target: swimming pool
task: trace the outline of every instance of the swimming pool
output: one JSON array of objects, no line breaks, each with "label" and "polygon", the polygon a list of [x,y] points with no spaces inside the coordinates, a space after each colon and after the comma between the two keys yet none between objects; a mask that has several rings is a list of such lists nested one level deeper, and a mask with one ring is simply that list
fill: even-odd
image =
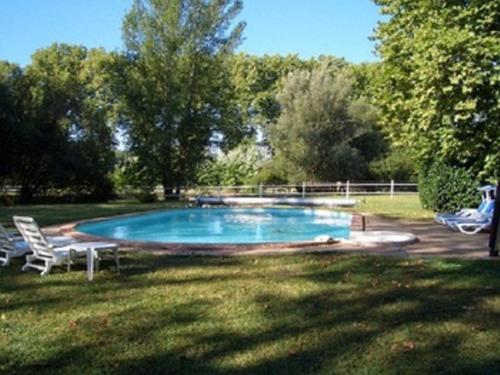
[{"label": "swimming pool", "polygon": [[348,239],[350,234],[351,214],[326,210],[295,208],[188,208],[141,214],[136,215],[80,224],[76,227],[77,231],[96,236],[131,241],[141,241],[171,243],[204,244],[246,244],[296,242],[313,241],[316,237],[325,235],[330,237]]}]

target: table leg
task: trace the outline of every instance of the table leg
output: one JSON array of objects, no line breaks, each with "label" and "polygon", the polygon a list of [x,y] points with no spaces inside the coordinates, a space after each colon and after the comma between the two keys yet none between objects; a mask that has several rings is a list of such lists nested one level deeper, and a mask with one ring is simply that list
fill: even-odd
[{"label": "table leg", "polygon": [[87,277],[88,281],[92,281],[93,280],[94,262],[94,249],[90,248],[88,248],[87,251]]},{"label": "table leg", "polygon": [[116,248],[114,249],[113,250],[116,264],[117,270],[118,275],[120,273],[120,269],[119,256],[118,248]]},{"label": "table leg", "polygon": [[97,250],[94,250],[94,263],[95,267],[94,267],[96,272],[98,272],[100,269],[100,256]]}]

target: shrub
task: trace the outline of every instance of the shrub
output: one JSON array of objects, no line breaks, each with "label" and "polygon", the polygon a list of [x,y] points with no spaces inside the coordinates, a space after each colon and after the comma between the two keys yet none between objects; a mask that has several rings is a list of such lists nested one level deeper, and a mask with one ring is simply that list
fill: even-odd
[{"label": "shrub", "polygon": [[205,162],[197,172],[197,180],[199,184],[204,185],[224,185],[222,186],[249,184],[261,169],[264,162],[267,156],[264,150],[260,147],[252,139],[246,139],[233,149],[226,153],[219,154],[215,159]]},{"label": "shrub", "polygon": [[373,178],[384,181],[393,180],[400,182],[414,182],[417,178],[415,158],[409,152],[401,148],[393,150],[384,158],[371,162],[369,168]]},{"label": "shrub", "polygon": [[434,163],[420,173],[419,180],[419,192],[421,201],[424,208],[432,209],[436,211],[444,211],[449,212],[456,211],[462,208],[476,206],[480,200],[480,196],[477,190],[479,183],[470,172],[462,168],[454,167],[440,161]]},{"label": "shrub", "polygon": [[288,182],[284,170],[278,168],[272,162],[267,164],[254,176],[250,182],[252,184],[276,185],[285,184]]},{"label": "shrub", "polygon": [[158,198],[156,194],[155,193],[150,191],[143,190],[134,194],[134,197],[139,201],[142,203],[151,203],[156,202]]}]

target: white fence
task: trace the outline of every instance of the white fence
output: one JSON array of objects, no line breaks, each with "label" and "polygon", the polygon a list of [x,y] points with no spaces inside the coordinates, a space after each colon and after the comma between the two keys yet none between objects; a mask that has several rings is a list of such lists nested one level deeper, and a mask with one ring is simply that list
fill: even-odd
[{"label": "white fence", "polygon": [[[187,198],[201,195],[222,196],[267,197],[294,197],[335,196],[348,198],[352,196],[361,195],[389,195],[392,199],[395,195],[414,194],[418,193],[418,187],[416,183],[399,183],[394,181],[386,182],[357,182],[344,181],[332,183],[307,183],[275,185],[263,185],[209,186],[196,186],[176,188],[171,189],[177,193],[167,196],[170,197],[180,197]],[[125,187],[117,191],[118,195],[122,197],[130,197],[142,191],[131,187]],[[20,188],[17,186],[5,186],[0,186],[0,194],[5,195],[15,195],[19,193]],[[164,197],[163,186],[157,186],[153,191],[160,197]],[[56,189],[52,189],[45,193],[57,195],[67,192]]]},{"label": "white fence", "polygon": [[[395,195],[418,194],[418,187],[416,183],[399,183],[394,181],[386,182],[357,182],[343,181],[345,182],[327,183],[320,183],[310,184],[304,182],[300,184],[272,185],[247,185],[225,186],[197,186],[182,188],[178,189],[176,194],[171,196],[193,197],[201,195],[220,196],[268,197],[295,197],[336,196],[347,198],[358,195],[389,195],[392,199]],[[159,195],[163,195],[163,188],[159,185],[154,191]]]}]

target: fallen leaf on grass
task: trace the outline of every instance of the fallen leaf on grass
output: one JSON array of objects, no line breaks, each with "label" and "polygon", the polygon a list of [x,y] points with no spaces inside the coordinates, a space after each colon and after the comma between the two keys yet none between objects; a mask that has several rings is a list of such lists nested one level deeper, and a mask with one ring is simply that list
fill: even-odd
[{"label": "fallen leaf on grass", "polygon": [[416,345],[415,342],[411,341],[405,341],[401,343],[396,343],[391,346],[391,350],[393,351],[397,350],[401,348],[405,351],[409,351],[415,349]]},{"label": "fallen leaf on grass", "polygon": [[72,330],[76,330],[78,326],[78,324],[76,320],[70,320],[69,323],[69,328]]},{"label": "fallen leaf on grass", "polygon": [[406,341],[402,343],[402,347],[407,350],[411,350],[415,349],[416,345],[415,342],[411,341]]}]

